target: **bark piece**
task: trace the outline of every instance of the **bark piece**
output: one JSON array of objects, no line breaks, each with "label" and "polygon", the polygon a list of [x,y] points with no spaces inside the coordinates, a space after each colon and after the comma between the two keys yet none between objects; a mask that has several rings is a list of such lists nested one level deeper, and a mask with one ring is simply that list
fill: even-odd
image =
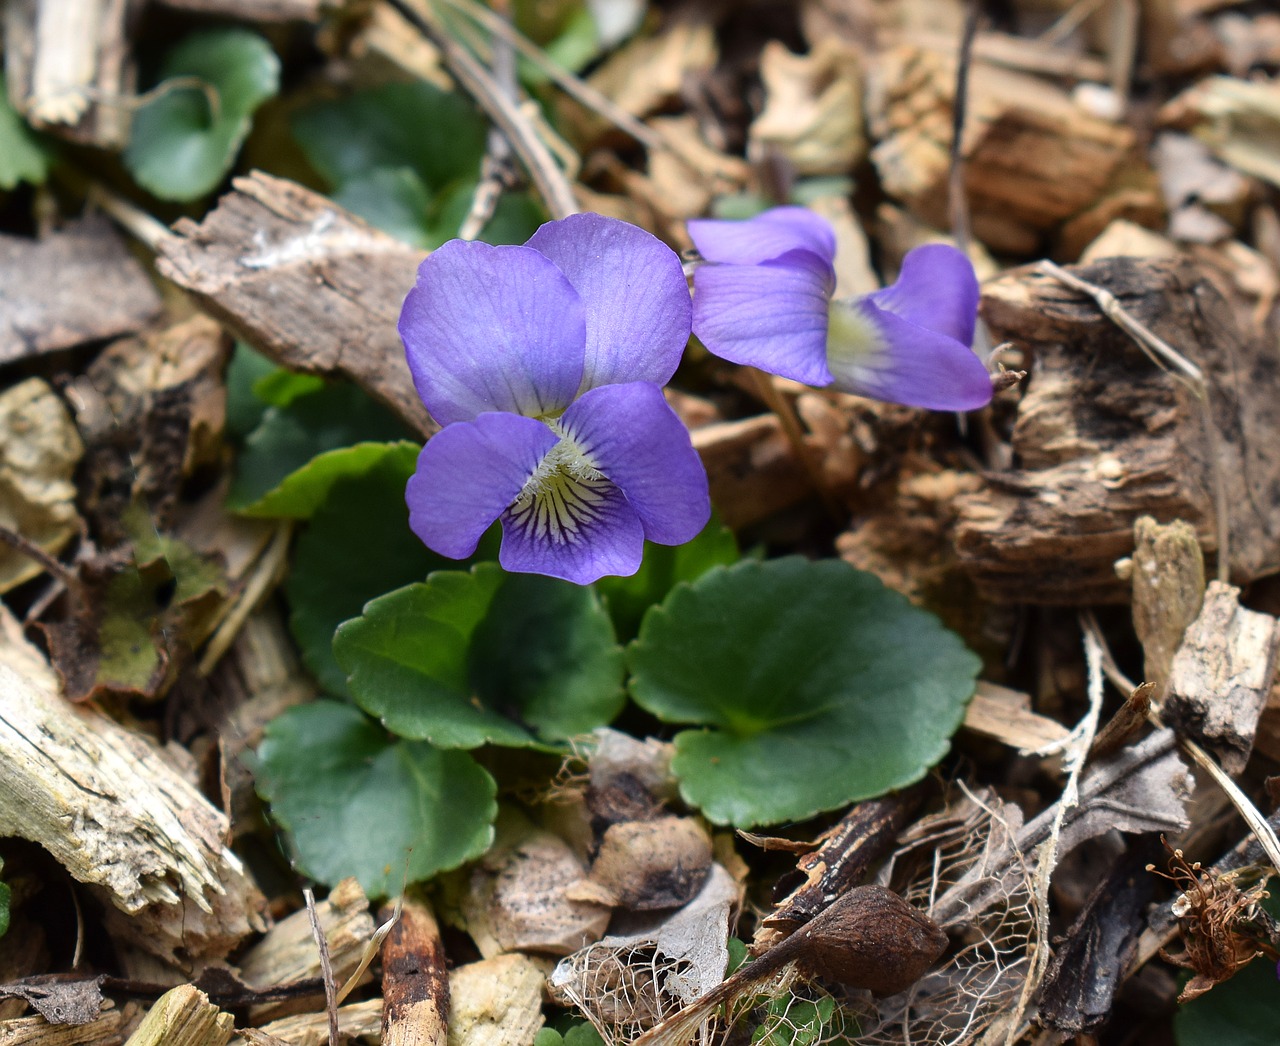
[{"label": "bark piece", "polygon": [[131,1003],[120,1009],[106,1009],[89,1023],[78,1025],[51,1025],[41,1016],[31,1016],[0,1021],[0,1046],[113,1046],[120,1046],[124,1041],[130,1027],[137,1018],[137,1006]]},{"label": "bark piece", "polygon": [[10,0],[4,12],[5,64],[9,92],[18,111],[26,114],[34,125],[66,136],[73,140],[110,149],[122,148],[128,136],[130,106],[123,104],[133,93],[137,77],[128,44],[128,28],[142,5],[134,0]]},{"label": "bark piece", "polygon": [[[382,1046],[446,1046],[450,1004],[449,980],[444,951],[435,917],[428,905],[406,898],[398,921],[382,946],[383,980]],[[380,911],[380,919],[391,918],[393,909],[389,906]]]},{"label": "bark piece", "polygon": [[1217,437],[1207,442],[1201,409],[1192,394],[1163,372],[1086,297],[1035,268],[1015,269],[985,286],[982,309],[995,341],[1011,340],[1033,351],[1034,365],[1013,432],[1012,448],[1020,467],[989,474],[985,490],[960,497],[956,544],[962,561],[984,596],[996,601],[1059,604],[1122,602],[1128,595],[1112,564],[1133,550],[1133,524],[1140,515],[1184,519],[1193,526],[1205,551],[1215,551],[1214,469],[1221,470],[1230,520],[1232,577],[1244,582],[1280,568],[1280,453],[1270,435],[1280,423],[1280,407],[1274,394],[1280,368],[1270,339],[1249,325],[1246,311],[1207,265],[1181,259],[1108,259],[1074,270],[1076,275],[1115,294],[1130,313],[1205,371]]},{"label": "bark piece", "polygon": [[546,978],[537,963],[522,955],[508,954],[461,966],[449,975],[452,1012],[448,1033],[448,1046],[528,1046],[543,1024],[542,1001]]},{"label": "bark piece", "polygon": [[1231,77],[1215,76],[1201,81],[1166,104],[1159,113],[1159,120],[1164,125],[1190,131],[1208,145],[1209,149],[1230,167],[1262,179],[1274,186],[1280,186],[1280,85],[1272,81],[1249,81]]},{"label": "bark piece", "polygon": [[1280,622],[1272,616],[1244,609],[1238,603],[1239,590],[1216,581],[1209,584],[1199,616],[1188,628],[1183,643],[1173,659],[1163,717],[1170,725],[1218,754],[1225,772],[1236,776],[1244,769],[1250,754],[1257,725],[1277,670],[1277,653],[1280,649]]},{"label": "bark piece", "polygon": [[688,817],[663,817],[652,820],[634,821],[611,825],[605,832],[589,878],[613,897],[618,906],[635,911],[676,908],[687,903],[701,888],[711,867],[712,851],[710,835],[698,820]]},{"label": "bark piece", "polygon": [[158,292],[112,225],[102,216],[92,216],[71,223],[40,241],[0,234],[0,364],[137,331],[158,315],[162,303]]},{"label": "bark piece", "polygon": [[[0,717],[0,836],[18,836],[39,843],[79,881],[92,884],[107,904],[107,923],[127,939],[172,962],[180,949],[188,967],[208,957],[224,957],[251,932],[265,929],[264,901],[236,857],[224,845],[226,821],[178,771],[153,742],[122,727],[95,709],[73,706],[60,695],[55,675],[41,654],[23,639],[17,622],[5,610],[0,616],[0,691],[6,695]],[[116,909],[130,917],[112,922]]]},{"label": "bark piece", "polygon": [[1030,695],[984,681],[979,681],[975,695],[967,708],[963,726],[967,729],[1021,751],[1033,752],[1051,745],[1059,744],[1069,736],[1070,731],[1056,720],[1030,711]]},{"label": "bark piece", "polygon": [[[1139,198],[1125,202],[1123,210],[1160,212],[1156,179],[1136,155],[1135,138],[1130,129],[1091,115],[1062,90],[1037,77],[998,68],[978,60],[971,68],[963,153],[966,162],[965,185],[975,237],[994,250],[1027,255],[1037,251],[1044,236],[1093,210],[1108,196],[1136,188]],[[867,106],[872,137],[879,141],[870,154],[887,192],[936,229],[947,227],[949,156],[956,75],[954,57],[905,45],[885,52],[870,79]],[[1133,217],[1132,213],[1104,215],[1099,211],[1090,230],[1078,226],[1072,234],[1083,246],[1114,217]]]},{"label": "bark piece", "polygon": [[[72,479],[84,447],[63,402],[41,378],[31,378],[0,393],[0,524],[19,534],[50,554],[56,554],[79,530],[79,520],[74,501],[76,492]],[[44,566],[13,548],[3,545],[0,549],[0,594],[42,573]]]},{"label": "bark piece", "polygon": [[1163,526],[1148,515],[1135,521],[1135,551],[1125,570],[1131,572],[1133,591],[1132,610],[1135,630],[1144,652],[1144,679],[1157,685],[1157,700],[1162,695],[1176,651],[1182,643],[1185,631],[1200,612],[1205,590],[1203,557],[1193,528],[1181,520]]},{"label": "bark piece", "polygon": [[414,284],[422,253],[372,228],[326,198],[286,180],[257,172],[234,181],[234,190],[199,225],[186,218],[174,225],[175,236],[161,242],[157,266],[162,274],[193,294],[206,311],[282,365],[296,371],[350,379],[389,407],[416,432],[426,435],[435,428],[414,390],[396,327],[403,297]]},{"label": "bark piece", "polygon": [[[281,1018],[263,1026],[260,1031],[273,1040],[295,1046],[329,1046],[327,1015],[322,1011],[299,1014]],[[346,1042],[378,1043],[380,1039],[382,999],[374,999],[338,1008],[339,1029]],[[241,1040],[234,1040],[234,1046],[238,1046]],[[256,1043],[255,1039],[248,1038],[249,1043]]]},{"label": "bark piece", "polygon": [[750,418],[707,425],[691,433],[692,442],[707,469],[712,500],[725,525],[737,529],[757,522],[804,499],[813,490],[804,469],[797,459],[776,415],[769,414]]},{"label": "bark piece", "polygon": [[210,1003],[204,993],[189,985],[180,985],[165,993],[148,1012],[135,1032],[129,1037],[126,1046],[225,1046],[233,1033],[234,1019],[232,1015],[221,1011]]}]

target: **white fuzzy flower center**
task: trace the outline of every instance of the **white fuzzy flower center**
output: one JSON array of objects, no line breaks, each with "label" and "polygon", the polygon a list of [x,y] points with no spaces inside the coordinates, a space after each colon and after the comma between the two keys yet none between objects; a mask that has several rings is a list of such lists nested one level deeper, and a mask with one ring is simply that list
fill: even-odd
[{"label": "white fuzzy flower center", "polygon": [[576,540],[583,528],[602,518],[612,485],[581,446],[555,422],[544,420],[560,440],[544,457],[526,482],[509,509],[512,522],[536,539],[561,544]]}]

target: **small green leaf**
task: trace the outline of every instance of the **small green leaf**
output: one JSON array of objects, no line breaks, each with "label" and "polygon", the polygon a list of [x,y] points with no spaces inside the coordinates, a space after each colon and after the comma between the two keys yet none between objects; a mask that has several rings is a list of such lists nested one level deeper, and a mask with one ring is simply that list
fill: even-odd
[{"label": "small green leaf", "polygon": [[486,123],[460,92],[445,92],[423,81],[409,84],[391,84],[297,112],[292,123],[294,135],[313,167],[337,189],[378,169],[407,167],[415,173],[426,187],[437,192],[454,180],[477,177],[488,133]]},{"label": "small green leaf", "polygon": [[[287,405],[270,407],[263,412],[260,422],[248,436],[238,460],[235,479],[227,499],[228,508],[251,515],[270,516],[277,510],[265,506],[289,501],[287,496],[264,501],[294,473],[307,467],[319,454],[365,441],[397,440],[405,434],[403,426],[382,407],[353,385],[335,382],[311,393],[294,394],[285,401]],[[279,382],[270,385],[260,379],[254,386],[268,385],[266,390],[284,399],[286,391]]]},{"label": "small green leaf", "polygon": [[[524,244],[547,218],[545,211],[529,193],[504,192],[499,198],[493,214],[480,232],[478,239],[491,244]],[[435,249],[447,241],[456,237],[471,208],[477,185],[475,179],[455,185],[437,200],[434,216],[428,225],[426,246]]]},{"label": "small green leaf", "polygon": [[367,604],[363,617],[342,624],[334,639],[334,656],[349,675],[348,684],[358,703],[399,736],[425,739],[443,747],[476,747],[488,742],[520,748],[563,740],[607,723],[621,708],[622,655],[606,615],[591,589],[536,575],[508,575],[495,564],[481,563],[468,572],[443,571]]},{"label": "small green leaf", "polygon": [[290,625],[305,662],[325,691],[336,696],[349,696],[345,673],[338,665],[332,650],[334,633],[340,623],[359,614],[367,601],[454,564],[427,549],[411,530],[403,491],[415,465],[412,458],[395,450],[400,444],[384,444],[387,453],[369,464],[367,473],[337,479],[296,540],[292,566],[284,588],[291,607]]},{"label": "small green leaf", "polygon": [[395,463],[389,467],[398,472],[411,475],[421,448],[411,441],[391,442],[365,442],[319,454],[299,469],[289,474],[273,489],[253,503],[240,509],[241,514],[262,517],[308,519],[327,499],[334,485],[344,479],[365,474],[373,467],[388,459]]},{"label": "small green leaf", "polygon": [[748,562],[710,570],[693,584],[676,586],[664,603],[649,610],[630,649],[633,697],[644,708],[665,721],[704,724],[707,729],[679,732],[673,764],[684,798],[713,821],[743,827],[803,818],[915,782],[947,752],[949,739],[962,720],[981,663],[954,634],[873,577],[837,560],[814,562],[792,557],[760,563]]},{"label": "small green leaf", "polygon": [[432,195],[415,170],[406,167],[376,169],[355,176],[346,181],[332,196],[335,201],[370,224],[406,243],[423,248],[435,246],[428,221]]},{"label": "small green leaf", "polygon": [[39,140],[10,102],[4,75],[0,70],[0,190],[12,190],[22,181],[37,185],[43,184],[47,176],[50,160],[48,153]]},{"label": "small green leaf", "polygon": [[246,343],[237,340],[226,374],[227,397],[226,410],[226,428],[231,437],[238,442],[246,438],[260,422],[267,404],[255,391],[259,380],[276,372],[278,368],[266,357],[260,354]]},{"label": "small green leaf", "polygon": [[740,558],[734,533],[713,518],[697,536],[683,545],[667,546],[645,542],[642,562],[638,572],[628,577],[607,576],[594,583],[611,615],[620,640],[629,641],[637,634],[644,614],[650,606],[660,602],[678,582],[695,580],[713,566],[733,564]]},{"label": "small green leaf", "polygon": [[139,184],[159,198],[178,201],[192,201],[215,189],[233,164],[238,151],[251,126],[251,116],[260,104],[278,92],[280,63],[267,41],[257,34],[241,29],[223,29],[192,33],[167,54],[161,71],[162,82],[182,78],[198,80],[210,93],[196,86],[176,85],[160,93],[137,112],[123,160]]},{"label": "small green leaf", "polygon": [[492,777],[464,752],[438,750],[425,743],[393,740],[355,708],[334,702],[322,701],[290,709],[269,724],[258,753],[258,790],[271,807],[273,819],[288,832],[290,847],[299,869],[329,885],[354,875],[371,897],[399,892],[407,866],[408,883],[422,881],[482,854],[492,842],[496,787]]}]

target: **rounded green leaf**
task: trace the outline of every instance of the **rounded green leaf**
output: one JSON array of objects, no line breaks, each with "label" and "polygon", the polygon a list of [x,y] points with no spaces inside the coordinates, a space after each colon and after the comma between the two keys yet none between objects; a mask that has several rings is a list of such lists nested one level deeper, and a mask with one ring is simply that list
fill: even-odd
[{"label": "rounded green leaf", "polygon": [[257,785],[276,822],[285,829],[295,862],[306,875],[331,885],[350,875],[357,878],[368,895],[383,896],[399,891],[407,865],[409,882],[421,881],[482,854],[492,844],[496,786],[491,776],[464,752],[438,750],[425,743],[393,740],[355,708],[334,702],[322,701],[290,709],[270,723],[258,752]]},{"label": "rounded green leaf", "polygon": [[239,509],[245,515],[278,518],[308,519],[327,500],[334,485],[342,480],[363,475],[385,462],[388,471],[407,476],[412,475],[420,449],[416,444],[406,441],[393,442],[364,442],[318,454],[303,466],[289,474],[275,487],[256,501]]},{"label": "rounded green leaf", "polygon": [[591,589],[536,575],[507,574],[494,563],[481,563],[468,572],[444,571],[369,603],[361,617],[342,624],[334,638],[334,654],[359,705],[400,736],[428,740],[441,747],[475,747],[488,743],[526,748],[563,740],[607,723],[621,708],[623,659],[608,618]]},{"label": "rounded green leaf", "polygon": [[42,184],[47,176],[50,160],[49,153],[11,104],[3,72],[0,69],[0,190],[11,190],[24,181],[34,185]]},{"label": "rounded green leaf", "polygon": [[162,82],[182,78],[182,82],[160,92],[136,113],[124,160],[139,185],[164,200],[186,201],[196,199],[214,189],[230,169],[251,124],[251,116],[261,103],[278,92],[280,63],[267,41],[257,34],[241,29],[226,29],[192,33],[167,54],[162,70]]},{"label": "rounded green leaf", "polygon": [[332,196],[335,201],[370,224],[406,243],[423,248],[432,246],[427,216],[431,206],[431,194],[416,172],[408,167],[377,168],[345,182]]},{"label": "rounded green leaf", "polygon": [[678,733],[673,764],[684,798],[715,822],[747,826],[799,819],[913,783],[945,754],[972,692],[981,661],[935,619],[869,575],[836,560],[814,562],[791,558],[712,569],[692,584],[677,586],[663,604],[650,609],[630,650],[633,697],[642,707],[667,722],[704,724],[705,729]]}]

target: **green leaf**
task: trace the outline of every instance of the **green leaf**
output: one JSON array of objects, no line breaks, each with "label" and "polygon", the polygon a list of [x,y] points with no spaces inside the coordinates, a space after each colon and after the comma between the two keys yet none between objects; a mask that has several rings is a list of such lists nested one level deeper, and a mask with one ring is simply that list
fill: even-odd
[{"label": "green leaf", "polygon": [[790,557],[761,563],[747,562],[710,570],[693,584],[677,586],[663,604],[650,609],[630,650],[633,697],[642,707],[667,722],[704,724],[706,728],[677,734],[673,767],[685,799],[713,821],[742,827],[800,819],[915,782],[947,752],[950,735],[959,727],[981,663],[954,634],[873,577],[837,560],[814,562]]},{"label": "green leaf", "polygon": [[404,242],[422,248],[435,246],[428,219],[431,203],[431,193],[417,173],[409,167],[383,168],[355,175],[332,194],[335,201],[374,226]]},{"label": "green leaf", "polygon": [[713,566],[733,564],[740,558],[734,533],[713,518],[696,537],[681,546],[667,546],[645,542],[642,564],[636,573],[628,577],[607,576],[594,583],[611,615],[620,640],[629,641],[638,633],[641,620],[649,607],[660,602],[678,582],[695,580]]},{"label": "green leaf", "polygon": [[355,708],[334,702],[322,701],[290,709],[269,724],[258,752],[257,790],[270,805],[273,819],[286,830],[296,864],[306,874],[330,885],[354,875],[370,896],[384,896],[399,891],[407,867],[408,882],[419,882],[481,855],[491,843],[497,807],[495,781],[467,753],[438,750],[425,743],[393,740]]},{"label": "green leaf", "polygon": [[402,424],[355,386],[345,383],[333,383],[313,392],[297,394],[296,383],[269,382],[259,378],[254,388],[264,387],[286,405],[269,407],[246,440],[237,462],[237,473],[227,500],[228,507],[249,515],[268,516],[276,512],[266,499],[294,473],[302,469],[322,453],[366,441],[398,440],[405,434]]},{"label": "green leaf", "polygon": [[380,168],[410,168],[430,190],[438,191],[456,179],[476,177],[486,144],[487,128],[482,118],[460,92],[445,92],[425,82],[392,84],[307,108],[293,116],[293,134],[313,167],[337,189]]},{"label": "green leaf", "polygon": [[[491,244],[524,244],[547,218],[545,211],[528,193],[503,192],[499,198],[493,214],[480,232],[478,239]],[[473,179],[456,186],[442,195],[437,204],[436,213],[429,226],[427,246],[434,249],[457,235],[470,210],[478,183]]]},{"label": "green leaf", "polygon": [[246,438],[260,422],[266,406],[261,397],[256,394],[255,389],[259,380],[276,372],[277,368],[271,361],[244,342],[237,341],[226,374],[227,397],[226,410],[226,428],[231,437],[238,442]]},{"label": "green leaf", "polygon": [[367,601],[454,564],[427,549],[411,530],[403,491],[415,464],[411,458],[395,450],[400,444],[389,444],[383,457],[370,463],[364,475],[349,475],[336,481],[295,542],[293,563],[284,588],[291,607],[290,625],[304,661],[326,691],[336,696],[350,696],[344,671],[337,665],[332,648],[335,629],[345,620],[358,616]]},{"label": "green leaf", "polygon": [[425,739],[443,747],[475,747],[488,743],[524,748],[559,741],[607,723],[621,709],[623,660],[607,615],[590,589],[537,575],[507,574],[494,563],[481,563],[467,573],[447,570],[369,603],[362,617],[342,624],[334,639],[334,656],[349,675],[348,684],[358,703],[399,736]]},{"label": "green leaf", "polygon": [[167,54],[161,72],[162,82],[182,78],[198,80],[207,89],[179,84],[162,91],[135,114],[130,141],[124,153],[124,161],[138,183],[159,198],[178,201],[192,201],[215,189],[233,164],[238,151],[251,126],[251,117],[260,104],[278,93],[280,62],[265,38],[243,29],[223,29],[192,33]]},{"label": "green leaf", "polygon": [[42,144],[10,102],[4,74],[0,69],[0,190],[11,190],[24,181],[34,185],[42,185],[47,176],[50,160],[49,154]]},{"label": "green leaf", "polygon": [[[1177,1046],[1274,1046],[1280,1026],[1280,984],[1275,963],[1264,958],[1255,960],[1229,980],[1214,987],[1208,993],[1180,1006],[1174,1018],[1174,1036]],[[1280,899],[1272,889],[1272,896],[1262,903],[1273,916],[1280,916]]]},{"label": "green leaf", "polygon": [[365,442],[319,454],[299,469],[291,473],[273,489],[253,503],[238,510],[245,515],[276,518],[308,519],[327,500],[334,485],[344,479],[362,475],[386,459],[393,459],[394,464],[388,467],[405,476],[412,475],[421,447],[409,441],[391,442]]}]

